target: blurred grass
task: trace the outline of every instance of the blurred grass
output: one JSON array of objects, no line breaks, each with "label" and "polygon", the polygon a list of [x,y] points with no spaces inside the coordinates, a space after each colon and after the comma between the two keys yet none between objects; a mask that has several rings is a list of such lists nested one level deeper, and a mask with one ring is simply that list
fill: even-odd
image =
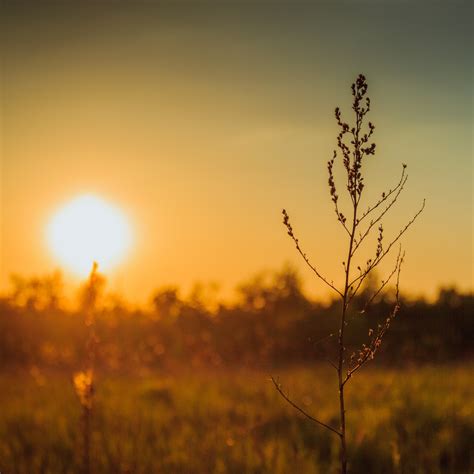
[{"label": "blurred grass", "polygon": [[[280,398],[265,373],[237,371],[209,372],[202,371],[167,375],[149,374],[121,376],[103,376],[99,378],[93,417],[93,464],[95,473],[275,473],[331,473],[337,469],[337,440],[335,436],[303,419]],[[402,370],[371,368],[355,377],[348,390],[348,417],[351,473],[415,474],[420,473],[469,473],[474,469],[474,387],[472,383],[473,365],[465,365],[414,368]],[[0,378],[0,470],[3,474],[80,473],[78,450],[80,407],[73,390],[71,376],[59,373],[44,373],[36,368],[28,373],[5,373]],[[337,424],[337,406],[334,374],[328,369],[321,367],[314,369],[301,368],[273,371],[292,397],[321,419]]]}]

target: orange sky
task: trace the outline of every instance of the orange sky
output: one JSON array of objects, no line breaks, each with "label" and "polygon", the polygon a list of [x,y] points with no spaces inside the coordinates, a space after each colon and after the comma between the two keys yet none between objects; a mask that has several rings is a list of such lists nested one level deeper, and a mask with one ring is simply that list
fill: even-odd
[{"label": "orange sky", "polygon": [[365,11],[350,11],[350,7],[325,6],[293,8],[284,4],[269,11],[262,7],[165,7],[152,3],[136,6],[128,2],[114,5],[4,7],[1,184],[1,288],[7,288],[9,274],[45,274],[60,266],[45,244],[45,228],[55,209],[81,193],[94,193],[119,206],[131,221],[136,242],[122,265],[108,275],[111,287],[135,301],[145,301],[155,287],[174,282],[188,289],[194,281],[220,281],[225,293],[261,269],[277,269],[286,261],[298,266],[312,295],[327,294],[301,262],[281,223],[281,208],[286,207],[308,255],[336,282],[342,278],[341,253],[346,239],[335,221],[327,187],[326,162],[335,146],[336,126],[332,112],[336,105],[349,112],[351,80],[361,71],[368,76],[378,152],[366,167],[367,198],[373,197],[396,183],[401,162],[408,162],[409,182],[397,208],[386,222],[387,237],[412,216],[426,196],[428,208],[404,240],[407,255],[401,290],[432,295],[440,285],[454,284],[464,289],[473,289],[472,65],[467,2],[448,7],[434,6],[429,11],[392,5],[390,14],[375,7]]}]

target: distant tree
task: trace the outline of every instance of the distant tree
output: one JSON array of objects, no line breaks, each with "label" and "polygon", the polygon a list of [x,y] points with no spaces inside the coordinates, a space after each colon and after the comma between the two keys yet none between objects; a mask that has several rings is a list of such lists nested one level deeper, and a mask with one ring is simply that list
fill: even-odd
[{"label": "distant tree", "polygon": [[38,311],[47,310],[57,310],[63,297],[63,281],[61,272],[55,272],[50,275],[46,275],[41,277],[30,277],[26,278],[16,274],[11,276],[11,280],[12,290],[10,294],[10,298],[13,304],[17,306],[25,307],[30,310]]},{"label": "distant tree", "polygon": [[156,291],[152,298],[153,307],[160,318],[167,321],[174,320],[180,313],[182,309],[183,303],[179,297],[179,290],[175,287],[166,287]]},{"label": "distant tree", "polygon": [[[347,239],[347,255],[342,263],[344,284],[340,288],[331,280],[323,275],[302,249],[291,224],[287,211],[283,209],[283,222],[298,251],[313,273],[340,297],[340,316],[339,329],[336,335],[337,353],[335,360],[328,360],[337,373],[339,406],[339,426],[333,426],[313,416],[295,402],[284,392],[280,383],[272,377],[274,385],[283,398],[301,413],[315,423],[330,431],[340,439],[340,473],[346,474],[348,461],[346,441],[346,413],[344,393],[345,388],[356,372],[375,356],[386,333],[400,308],[399,295],[399,278],[404,255],[400,245],[393,269],[378,287],[374,289],[359,312],[364,313],[370,305],[381,293],[390,281],[395,277],[396,298],[392,311],[376,327],[369,329],[367,342],[349,355],[346,346],[346,340],[351,306],[374,270],[384,259],[424,209],[425,201],[415,215],[396,235],[386,242],[382,220],[398,199],[407,181],[406,165],[403,164],[400,178],[394,188],[382,193],[379,199],[373,204],[363,206],[361,200],[365,185],[362,169],[365,158],[375,155],[376,143],[369,143],[375,127],[370,121],[364,127],[364,120],[370,109],[370,100],[367,94],[368,85],[364,76],[360,74],[352,85],[352,109],[355,115],[352,126],[343,121],[339,106],[335,110],[335,117],[340,130],[337,136],[337,149],[327,164],[329,177],[328,181],[330,193],[337,219],[340,224]],[[345,184],[350,209],[348,215],[341,207],[337,190],[334,169],[335,160],[340,155],[346,180]],[[361,246],[371,234],[376,232],[377,238],[374,255],[364,262],[356,263],[354,259],[359,256]]]}]

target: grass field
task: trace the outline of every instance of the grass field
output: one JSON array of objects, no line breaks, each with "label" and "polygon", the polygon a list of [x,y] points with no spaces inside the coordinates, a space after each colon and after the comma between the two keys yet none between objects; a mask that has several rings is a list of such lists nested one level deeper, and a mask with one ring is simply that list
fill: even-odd
[{"label": "grass field", "polygon": [[[338,439],[300,416],[276,393],[266,373],[237,371],[182,373],[178,375],[145,374],[123,377],[103,375],[99,378],[93,415],[93,464],[95,473],[330,473],[336,471]],[[470,473],[474,468],[474,385],[472,381],[472,364],[397,370],[371,367],[355,378],[348,389],[348,417],[351,473]],[[79,437],[80,429],[80,408],[69,375],[34,370],[28,373],[3,374],[0,379],[0,470],[2,474],[80,473]],[[325,421],[337,424],[333,373],[327,368],[300,369],[273,371],[294,399]]]}]

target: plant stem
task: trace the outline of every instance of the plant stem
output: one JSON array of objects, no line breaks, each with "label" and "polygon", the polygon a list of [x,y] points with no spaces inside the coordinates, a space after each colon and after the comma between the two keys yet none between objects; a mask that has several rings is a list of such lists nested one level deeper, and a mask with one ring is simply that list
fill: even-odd
[{"label": "plant stem", "polygon": [[355,229],[357,224],[357,202],[354,198],[353,205],[353,214],[352,229],[350,233],[350,237],[347,262],[345,266],[345,282],[342,300],[341,323],[339,334],[339,347],[338,370],[340,417],[340,438],[341,442],[340,451],[341,474],[347,474],[347,460],[346,437],[345,405],[344,398],[344,381],[343,377],[344,359],[345,348],[344,345],[344,331],[346,323],[346,316],[350,286],[349,282],[352,253],[354,242]]},{"label": "plant stem", "polygon": [[83,460],[83,474],[90,474],[91,472],[90,454],[91,448],[91,436],[90,438],[91,430],[91,415],[90,408],[85,405],[82,407],[83,411],[82,417],[83,415],[83,457],[82,462]]}]

